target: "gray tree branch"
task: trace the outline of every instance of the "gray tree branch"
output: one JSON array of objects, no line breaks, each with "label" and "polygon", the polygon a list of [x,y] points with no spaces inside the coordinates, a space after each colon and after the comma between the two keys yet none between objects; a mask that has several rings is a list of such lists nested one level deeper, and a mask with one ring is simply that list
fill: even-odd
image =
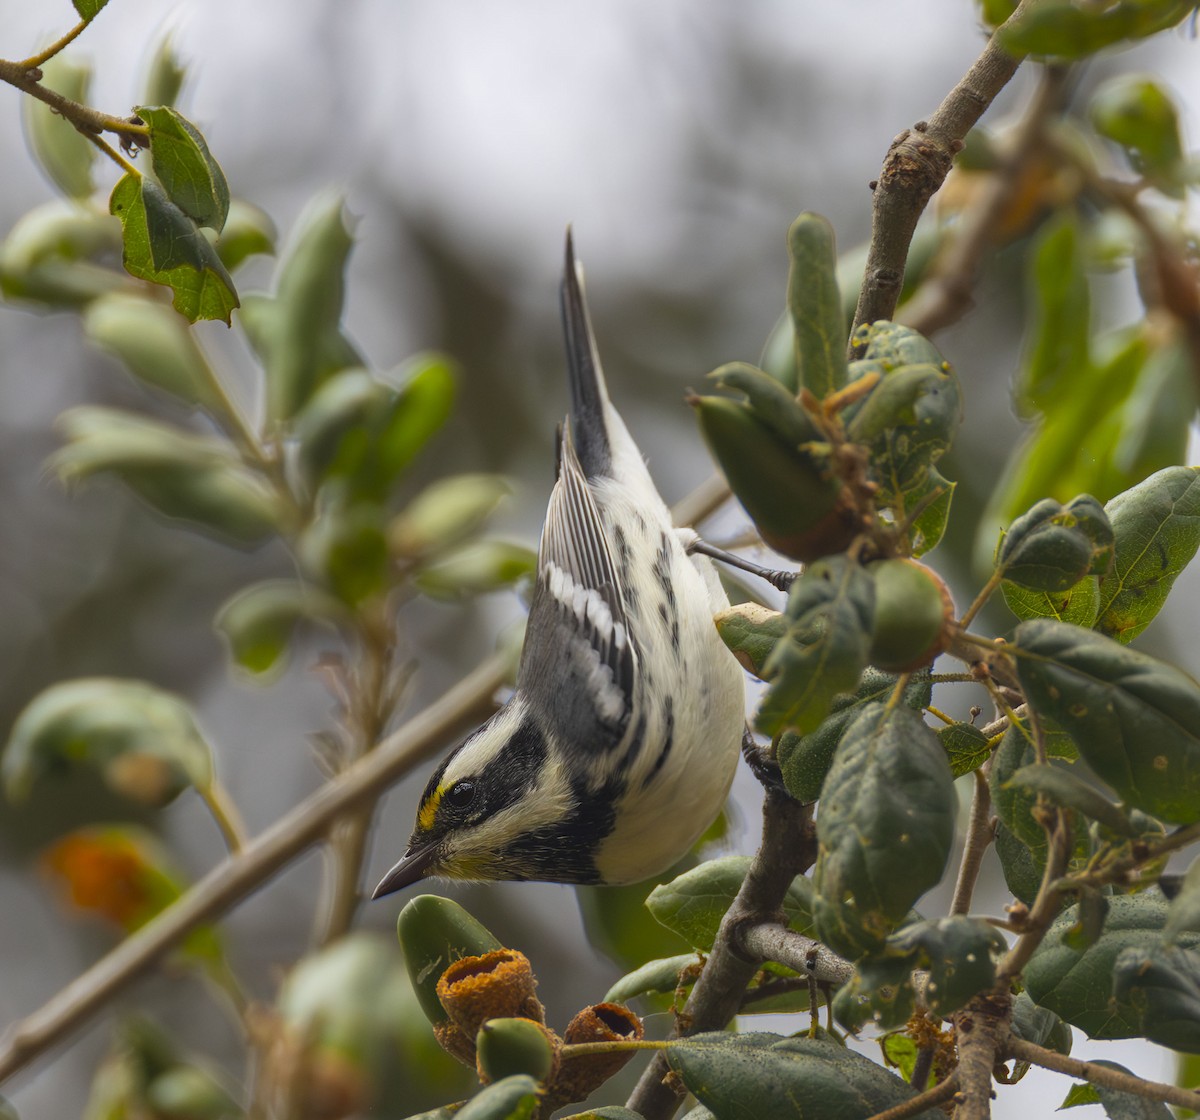
[{"label": "gray tree branch", "polygon": [[1008,1057],[1032,1064],[1109,1088],[1164,1102],[1194,1112],[1200,1112],[1200,1092],[1162,1083],[1150,1081],[1108,1067],[1066,1056],[1010,1035],[1003,1048]]},{"label": "gray tree branch", "polygon": [[[933,194],[940,188],[966,135],[1017,70],[1022,60],[1006,52],[995,33],[969,70],[947,96],[929,120],[904,131],[892,142],[874,187],[871,241],[853,327],[892,317],[902,287],[909,246],[918,221]],[[1030,2],[1023,0],[1011,18],[1016,18]]]},{"label": "gray tree branch", "polygon": [[739,937],[744,954],[762,963],[773,961],[784,965],[821,983],[840,986],[848,982],[854,972],[854,966],[820,942],[804,936],[778,923],[762,923],[741,928]]},{"label": "gray tree branch", "polygon": [[953,1116],[955,1120],[989,1120],[991,1109],[993,1071],[1002,1038],[1007,1034],[1009,1018],[1011,1014],[1011,996],[1004,987],[998,986],[995,991],[977,996],[953,1016],[958,1055],[959,1094]]},{"label": "gray tree branch", "polygon": [[[780,791],[768,789],[763,805],[763,838],[740,891],[722,920],[712,951],[677,1022],[673,1038],[723,1028],[738,1011],[744,991],[759,968],[760,960],[744,954],[741,943],[741,930],[768,921],[778,921],[781,904],[795,876],[804,872],[815,861],[815,840],[811,826],[811,806],[802,806]],[[675,1089],[662,1081],[668,1072],[665,1058],[659,1053],[647,1067],[629,1099],[628,1107],[648,1120],[669,1120],[681,1101]]]},{"label": "gray tree branch", "polygon": [[950,1100],[957,1092],[959,1077],[956,1071],[943,1081],[908,1100],[874,1115],[868,1120],[905,1120],[909,1117],[916,1116],[935,1106]]},{"label": "gray tree branch", "polygon": [[455,735],[486,717],[494,708],[494,695],[506,679],[507,658],[497,655],[490,658],[368,754],[310,796],[238,852],[218,865],[166,910],[130,936],[31,1015],[11,1026],[0,1041],[0,1083],[80,1026],[181,941],[194,928],[221,915],[260,886],[277,871],[324,838],[334,821],[374,798],[415,765],[431,756]]},{"label": "gray tree branch", "polygon": [[1012,134],[1012,142],[1001,163],[989,176],[978,197],[960,218],[958,230],[949,245],[939,253],[932,272],[905,306],[900,320],[920,333],[929,335],[953,323],[972,307],[972,296],[984,256],[993,244],[996,229],[1012,202],[1014,190],[1040,148],[1047,121],[1058,111],[1064,99],[1069,71],[1066,67],[1048,66],[1023,118]]}]

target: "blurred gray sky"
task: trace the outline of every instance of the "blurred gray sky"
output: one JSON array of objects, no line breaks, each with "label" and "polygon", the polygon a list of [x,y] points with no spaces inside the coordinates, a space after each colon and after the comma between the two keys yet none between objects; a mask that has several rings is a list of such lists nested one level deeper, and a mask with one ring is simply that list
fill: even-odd
[{"label": "blurred gray sky", "polygon": [[[871,180],[892,136],[934,109],[984,41],[969,0],[792,0],[610,0],[606,3],[373,0],[113,0],[73,50],[97,63],[93,104],[120,114],[136,101],[147,49],[168,31],[192,72],[181,108],[201,126],[235,193],[265,208],[285,232],[308,196],[329,183],[344,188],[360,239],[349,269],[347,327],[378,368],[429,345],[447,349],[463,363],[462,409],[423,467],[426,476],[484,465],[508,471],[523,484],[503,527],[533,541],[550,481],[553,424],[562,410],[556,292],[564,226],[573,222],[611,385],[669,500],[680,496],[709,469],[681,394],[722,361],[755,358],[783,302],[786,225],[803,208],[826,213],[846,248],[868,235]],[[81,342],[77,321],[0,305],[0,520],[5,546],[0,568],[0,711],[6,723],[46,683],[84,673],[140,675],[189,695],[221,752],[218,765],[257,831],[319,782],[304,737],[326,723],[329,701],[303,662],[267,691],[232,681],[209,621],[225,594],[284,565],[281,554],[240,555],[160,526],[108,486],[65,498],[42,471],[58,411],[89,399],[147,408],[147,397]],[[28,869],[30,820],[0,806],[0,1026],[37,1007],[107,945],[106,935],[70,925]],[[511,944],[542,937],[539,972],[571,975],[571,992],[542,991],[553,1014],[570,1013],[576,993],[599,996],[614,974],[583,942],[570,890],[533,884],[453,891],[488,917]],[[965,381],[968,411],[963,438],[978,477],[990,478],[1016,431],[1005,388],[1020,344],[1004,316],[984,312],[939,340]],[[270,997],[272,976],[303,950],[318,861],[310,857],[229,919],[236,960]],[[430,698],[465,669],[518,609],[509,597],[469,609],[479,644],[464,646],[462,612],[435,606],[413,612],[409,638],[424,662],[419,695]],[[6,1088],[25,1117],[78,1115],[106,1034],[95,1028]],[[53,196],[23,148],[18,93],[0,87],[0,236],[26,211]],[[68,0],[0,0],[0,56],[21,58],[72,24]],[[1196,41],[1176,31],[1135,56],[1178,91],[1193,146],[1200,89]],[[1176,654],[1195,673],[1196,576],[1186,576],[1146,644]],[[167,831],[192,874],[219,858],[218,838],[188,796],[167,812]],[[125,1006],[156,1005],[187,1037],[200,1042],[218,1022],[159,980],[126,996]],[[387,799],[367,877],[386,867],[402,846],[422,777]],[[997,1102],[1000,1118],[1057,1104],[1066,1087],[1031,1078]],[[1083,1043],[1083,1056],[1117,1058],[1149,1077],[1171,1076],[1163,1051]],[[249,369],[238,337],[209,323],[200,334],[235,371]],[[748,781],[736,847],[749,851],[758,809]],[[379,903],[363,911],[362,924],[388,930],[396,907]],[[265,284],[270,272],[256,264],[240,281],[246,289]],[[1029,81],[1022,75],[992,113],[1001,116]],[[1004,286],[995,280],[980,299],[1004,304]],[[237,1051],[207,1040],[225,1063]]]}]

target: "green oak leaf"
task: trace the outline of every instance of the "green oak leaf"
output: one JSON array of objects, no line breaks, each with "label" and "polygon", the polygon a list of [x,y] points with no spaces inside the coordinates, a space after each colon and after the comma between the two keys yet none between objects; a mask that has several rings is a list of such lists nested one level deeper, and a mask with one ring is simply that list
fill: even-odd
[{"label": "green oak leaf", "polygon": [[765,663],[764,676],[772,682],[755,719],[760,730],[775,736],[789,727],[805,734],[814,731],[828,715],[837,696],[854,690],[867,663],[873,630],[875,583],[859,564],[841,555],[812,563],[792,586],[786,611],[789,627]]},{"label": "green oak leaf", "polygon": [[192,322],[203,319],[215,319],[230,323],[231,312],[240,305],[234,283],[212,244],[199,230],[195,222],[173,203],[160,186],[138,173],[128,173],[118,182],[110,198],[110,211],[120,219],[123,231],[123,262],[127,271],[137,278],[168,286],[172,289],[174,307]]},{"label": "green oak leaf", "polygon": [[[671,1044],[666,1051],[668,1064],[697,1099],[723,1120],[815,1120],[858,1120],[910,1100],[917,1091],[880,1065],[828,1038],[782,1037],[774,1034],[699,1034]],[[935,1107],[914,1114],[924,1120],[942,1116]]]},{"label": "green oak leaf", "polygon": [[1200,545],[1200,467],[1168,467],[1109,501],[1105,508],[1115,535],[1115,554],[1112,570],[1101,582],[1098,630],[1122,642],[1128,642],[1140,634],[1160,611],[1178,575],[1190,563]]},{"label": "green oak leaf", "polygon": [[155,174],[171,202],[198,225],[209,227],[219,233],[223,229],[230,207],[229,189],[224,173],[209,151],[206,141],[197,128],[173,108],[140,106],[134,110],[149,128],[150,155]]},{"label": "green oak leaf", "polygon": [[1040,620],[1019,624],[1013,638],[1017,674],[1028,702],[1070,735],[1086,763],[1130,805],[1169,823],[1188,824],[1200,819],[1200,684],[1173,666],[1130,649],[1101,634],[1054,621]]},{"label": "green oak leaf", "polygon": [[[1132,1000],[1114,993],[1114,968],[1121,953],[1131,949],[1152,952],[1159,946],[1167,914],[1167,902],[1154,894],[1109,897],[1103,930],[1097,940],[1086,946],[1076,944],[1081,907],[1073,905],[1056,918],[1025,970],[1026,989],[1036,1004],[1053,1012],[1094,1039],[1134,1038],[1144,1033],[1143,1014]],[[1200,935],[1184,933],[1177,944],[1190,951],[1200,947]]]},{"label": "green oak leaf", "polygon": [[814,914],[821,939],[838,952],[853,959],[879,946],[924,892],[939,882],[952,845],[957,804],[953,778],[941,743],[916,711],[876,703],[864,706],[846,731],[824,783],[817,823],[818,857],[813,877],[815,891]]}]

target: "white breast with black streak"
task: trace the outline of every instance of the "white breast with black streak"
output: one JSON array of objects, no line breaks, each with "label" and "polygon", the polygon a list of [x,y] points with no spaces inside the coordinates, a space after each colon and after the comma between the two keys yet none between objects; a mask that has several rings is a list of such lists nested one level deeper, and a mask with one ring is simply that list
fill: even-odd
[{"label": "white breast with black streak", "polygon": [[429,780],[405,857],[381,881],[376,896],[408,885],[427,875],[480,879],[522,879],[615,884],[637,881],[663,870],[681,858],[722,808],[736,767],[744,724],[744,677],[717,634],[712,615],[728,603],[708,559],[687,554],[693,532],[676,528],[625,425],[609,401],[569,240],[562,296],[571,408],[560,437],[557,478],[549,501],[515,696],[497,714],[453,752]]}]

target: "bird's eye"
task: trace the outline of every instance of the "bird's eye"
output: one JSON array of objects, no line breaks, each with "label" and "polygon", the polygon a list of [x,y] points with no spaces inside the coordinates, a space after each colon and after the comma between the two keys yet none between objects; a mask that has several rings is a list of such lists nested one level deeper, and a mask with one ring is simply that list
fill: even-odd
[{"label": "bird's eye", "polygon": [[446,792],[444,796],[447,803],[454,808],[460,810],[469,808],[475,800],[477,789],[476,782],[471,779],[463,779],[454,783]]}]

